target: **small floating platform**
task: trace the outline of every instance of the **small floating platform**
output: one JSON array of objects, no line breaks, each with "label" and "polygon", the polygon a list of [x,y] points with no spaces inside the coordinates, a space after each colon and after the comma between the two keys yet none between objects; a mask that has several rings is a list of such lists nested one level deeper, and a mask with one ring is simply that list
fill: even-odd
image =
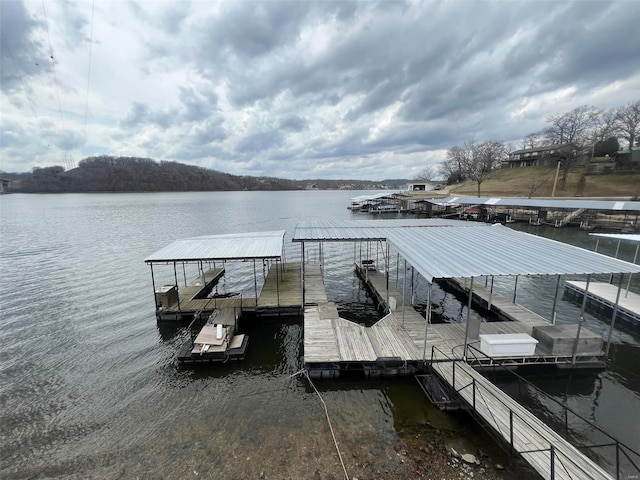
[{"label": "small floating platform", "polygon": [[[590,282],[588,287],[587,304],[591,309],[604,316],[611,317],[615,308],[616,300],[618,293],[618,286],[612,284],[600,282]],[[640,295],[623,289],[620,293],[620,297],[618,303],[617,320],[633,328],[640,329]],[[565,290],[567,295],[577,300],[582,300],[586,287],[586,282],[572,281],[567,281]]]},{"label": "small floating platform", "polygon": [[248,341],[248,336],[235,333],[237,319],[234,309],[217,309],[211,316],[195,338],[185,342],[178,355],[178,361],[182,363],[218,363],[244,359]]}]

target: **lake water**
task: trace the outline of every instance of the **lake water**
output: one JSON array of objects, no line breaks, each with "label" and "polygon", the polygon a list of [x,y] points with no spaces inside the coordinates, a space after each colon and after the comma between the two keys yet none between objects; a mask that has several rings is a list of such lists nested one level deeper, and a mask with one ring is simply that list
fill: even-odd
[{"label": "lake water", "polygon": [[[157,326],[150,272],[142,259],[176,239],[198,235],[286,229],[287,259],[299,259],[299,247],[289,242],[297,221],[318,218],[345,219],[364,218],[345,209],[353,191],[251,192],[57,195],[4,195],[0,199],[0,477],[143,478],[339,478],[343,476],[321,406],[305,380],[290,376],[301,368],[301,324],[294,319],[265,319],[248,325],[250,339],[247,359],[239,364],[183,368],[176,364],[175,355],[190,333],[183,327]],[[396,456],[406,440],[402,433],[416,423],[484,440],[478,427],[464,415],[447,415],[430,406],[412,379],[369,380],[354,378],[319,382],[342,450],[348,452],[347,465],[351,474],[361,477],[410,474]],[[530,377],[532,381],[594,421],[636,450],[640,450],[640,342],[637,334],[616,328],[608,370],[592,375]],[[352,246],[329,245],[326,251],[326,280],[329,298],[337,302],[343,315],[357,319],[374,312],[373,306],[351,270]],[[521,279],[518,285],[518,302],[548,317],[556,279]],[[435,288],[434,311],[446,321],[460,321],[466,308],[455,297]],[[582,231],[535,228],[531,231],[592,249],[596,242]],[[251,292],[253,285],[231,275],[247,266],[231,266],[219,289]],[[553,407],[543,398],[531,393],[523,397],[540,415],[554,418]],[[580,308],[568,301],[559,302],[559,322],[575,322]],[[606,336],[609,327],[599,319],[587,315],[587,327]],[[495,286],[506,293],[512,289],[512,280],[499,280]],[[618,257],[631,260],[634,249],[623,245]],[[600,251],[614,253],[615,243],[601,240]],[[418,304],[424,289],[418,280],[416,291]],[[640,291],[637,278],[631,290]]]}]

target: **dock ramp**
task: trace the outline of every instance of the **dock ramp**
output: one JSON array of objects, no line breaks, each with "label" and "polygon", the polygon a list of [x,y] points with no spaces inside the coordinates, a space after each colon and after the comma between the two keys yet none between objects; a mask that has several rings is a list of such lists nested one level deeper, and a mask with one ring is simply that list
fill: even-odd
[{"label": "dock ramp", "polygon": [[480,422],[488,427],[506,443],[511,451],[520,455],[545,479],[614,479],[611,475],[573,446],[552,429],[462,360],[449,359],[442,354],[431,364],[433,372],[459,395],[460,399]]}]

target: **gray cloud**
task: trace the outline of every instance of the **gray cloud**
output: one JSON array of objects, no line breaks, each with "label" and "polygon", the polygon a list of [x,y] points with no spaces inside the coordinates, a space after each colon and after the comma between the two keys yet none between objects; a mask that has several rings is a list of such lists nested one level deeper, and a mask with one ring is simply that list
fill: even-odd
[{"label": "gray cloud", "polygon": [[39,22],[33,19],[22,3],[18,1],[1,1],[0,6],[0,29],[1,33],[0,52],[1,65],[0,72],[0,88],[4,91],[11,91],[25,86],[26,79],[49,71],[51,67],[48,51],[42,42],[32,38],[33,30],[40,26]]},{"label": "gray cloud", "polygon": [[[86,141],[98,150],[188,162],[239,174],[377,178],[407,176],[422,169],[425,162],[438,163],[447,148],[471,138],[514,141],[542,128],[548,115],[588,103],[605,109],[640,98],[640,12],[629,2],[390,2],[259,1],[255,2],[139,2],[96,4],[91,85]],[[7,111],[0,120],[3,138],[0,155],[28,169],[32,158],[55,158],[55,149],[78,149],[78,137],[66,132],[83,132],[90,9],[83,3],[47,3],[53,42],[60,51],[59,72],[63,110],[59,112],[48,63],[36,70],[34,58],[48,58],[41,6],[36,2],[2,2],[2,99]],[[35,145],[28,156],[20,157],[19,143]],[[32,141],[40,134],[54,152]],[[16,128],[27,117],[30,125]]]}]

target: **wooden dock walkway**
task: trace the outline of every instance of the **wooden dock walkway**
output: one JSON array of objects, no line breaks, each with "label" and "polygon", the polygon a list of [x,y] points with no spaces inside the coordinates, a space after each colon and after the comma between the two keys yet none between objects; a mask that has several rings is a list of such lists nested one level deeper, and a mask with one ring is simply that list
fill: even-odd
[{"label": "wooden dock walkway", "polygon": [[[550,321],[501,295],[475,282],[473,286],[473,302],[488,310],[491,303],[490,310],[498,316],[502,320],[520,322],[529,326],[531,330],[517,333],[524,333],[531,334],[533,327],[538,326],[549,325]],[[469,286],[464,279],[455,278],[447,280],[449,284],[457,290],[468,294]]]},{"label": "wooden dock walkway", "polygon": [[316,305],[324,303],[328,301],[320,263],[314,262],[305,262],[304,269],[304,286],[305,290],[304,294],[305,300],[305,305]]},{"label": "wooden dock walkway", "polygon": [[471,413],[498,434],[514,452],[519,454],[545,479],[569,480],[578,479],[610,479],[614,478],[563,438],[551,428],[498,388],[464,361],[450,361],[443,355],[437,355],[436,361],[431,364],[432,370],[453,389],[472,411]]},{"label": "wooden dock walkway", "polygon": [[[612,284],[600,282],[590,282],[588,288],[587,305],[602,313],[611,317],[614,308],[616,303],[616,298],[618,294],[618,286]],[[620,297],[618,301],[618,307],[617,318],[621,321],[633,327],[640,328],[640,295],[632,292],[628,292],[623,288],[620,293]],[[586,282],[572,281],[565,281],[567,293],[579,299],[582,299],[586,288]]]},{"label": "wooden dock walkway", "polygon": [[[333,363],[332,369],[340,370],[340,364],[348,364],[349,368],[355,368],[355,364],[361,363],[361,368],[366,371],[374,363],[393,357],[421,369],[423,361],[429,361],[434,347],[455,359],[463,359],[466,323],[426,324],[425,318],[409,304],[402,305],[402,294],[390,282],[388,292],[385,274],[378,271],[360,269],[358,273],[387,315],[370,328],[339,317],[336,310],[319,303],[317,307],[307,306],[304,312],[304,363],[310,370],[317,366],[326,369],[326,362]],[[480,334],[531,334],[534,327],[552,325],[549,321],[520,305],[515,304],[504,297],[494,292],[491,296],[492,310],[507,320],[496,322],[481,322]],[[480,339],[469,339],[468,344],[473,347],[467,357],[470,363],[486,365],[571,364],[573,359],[570,353],[554,353],[541,343],[536,344],[534,356],[490,357],[480,352]],[[592,351],[576,357],[576,363],[595,367],[599,365]],[[474,285],[474,295],[477,301],[487,304],[490,293],[485,287]],[[390,311],[387,298],[396,298],[396,310]],[[464,282],[455,279],[460,289],[464,291]],[[589,330],[582,328],[586,335]],[[320,312],[321,308],[328,309]]]},{"label": "wooden dock walkway", "polygon": [[262,288],[259,294],[257,304],[257,310],[262,313],[267,313],[270,311],[276,314],[285,313],[291,311],[300,311],[302,304],[302,289],[301,280],[300,263],[289,263],[279,264],[271,264],[268,271]]}]

